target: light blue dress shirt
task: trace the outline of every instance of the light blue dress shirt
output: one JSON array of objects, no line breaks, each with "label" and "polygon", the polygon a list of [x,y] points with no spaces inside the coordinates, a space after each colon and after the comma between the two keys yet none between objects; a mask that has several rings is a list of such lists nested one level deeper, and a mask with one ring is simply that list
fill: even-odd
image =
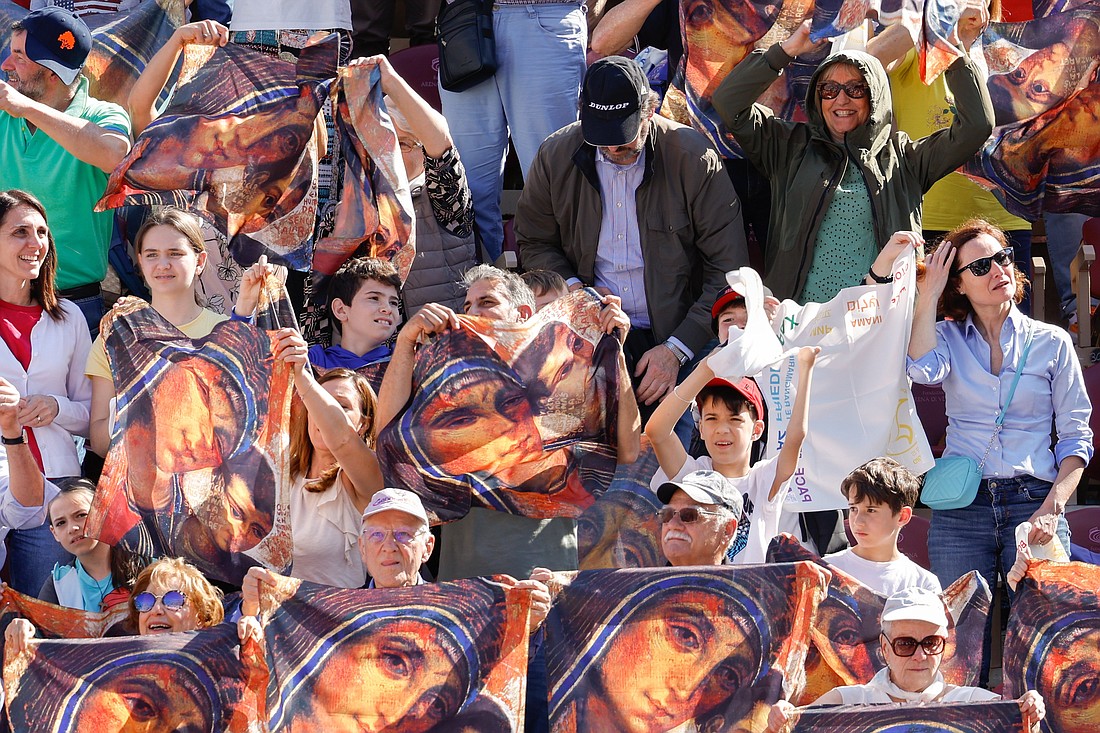
[{"label": "light blue dress shirt", "polygon": [[602,218],[594,266],[595,286],[606,288],[621,298],[623,309],[630,319],[633,327],[650,328],[651,324],[645,292],[644,269],[636,204],[637,190],[643,180],[645,149],[633,164],[624,166],[613,163],[597,148],[595,157],[602,198]]},{"label": "light blue dress shirt", "polygon": [[[1053,482],[1062,461],[1069,456],[1080,456],[1087,464],[1093,454],[1093,434],[1088,424],[1092,409],[1085,387],[1081,368],[1068,334],[1060,328],[1027,318],[1013,305],[999,335],[1004,357],[1000,375],[990,374],[991,351],[970,315],[964,322],[944,321],[937,324],[937,347],[917,359],[907,359],[907,372],[912,381],[923,384],[943,383],[948,421],[945,456],[962,455],[980,462],[993,433],[996,420],[1016,374],[1030,325],[1034,330],[1033,342],[1014,396],[1008,408],[1001,433],[993,443],[982,471],[985,478],[1008,478],[1027,475]],[[1051,426],[1057,439],[1051,450]]]}]

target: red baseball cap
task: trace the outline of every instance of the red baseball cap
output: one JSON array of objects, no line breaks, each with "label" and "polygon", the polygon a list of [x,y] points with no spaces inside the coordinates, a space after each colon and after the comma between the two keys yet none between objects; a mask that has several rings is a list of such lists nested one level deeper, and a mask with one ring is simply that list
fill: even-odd
[{"label": "red baseball cap", "polygon": [[[756,410],[758,419],[764,419],[765,413],[763,398],[762,394],[755,380],[749,377],[745,377],[735,383],[720,377],[715,377],[707,383],[706,387],[717,386],[725,386],[734,389],[745,397]],[[696,401],[698,405],[698,397]]]}]

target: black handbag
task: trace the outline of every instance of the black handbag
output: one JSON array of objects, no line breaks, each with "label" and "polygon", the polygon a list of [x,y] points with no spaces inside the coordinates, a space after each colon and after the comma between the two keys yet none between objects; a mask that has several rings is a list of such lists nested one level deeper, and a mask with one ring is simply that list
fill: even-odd
[{"label": "black handbag", "polygon": [[461,92],[493,76],[497,68],[496,46],[493,31],[492,0],[444,0],[437,19],[437,28],[439,55],[439,78],[442,88],[452,92]]}]

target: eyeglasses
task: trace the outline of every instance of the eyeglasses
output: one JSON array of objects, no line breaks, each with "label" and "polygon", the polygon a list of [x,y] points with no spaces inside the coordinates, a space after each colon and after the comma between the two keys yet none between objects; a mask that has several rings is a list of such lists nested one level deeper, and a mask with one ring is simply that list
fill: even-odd
[{"label": "eyeglasses", "polygon": [[992,255],[977,259],[966,265],[957,269],[954,274],[959,275],[966,270],[970,270],[972,274],[978,277],[985,276],[990,270],[993,262],[1002,267],[1007,267],[1013,263],[1013,247],[1007,247]]},{"label": "eyeglasses", "polygon": [[927,656],[934,656],[942,653],[946,642],[946,638],[938,635],[931,635],[919,640],[906,636],[898,637],[892,640],[882,631],[881,636],[887,640],[896,656],[903,657],[912,657],[915,653],[918,646],[922,648]]},{"label": "eyeglasses", "polygon": [[422,143],[399,139],[399,146],[401,151],[406,153],[411,152],[418,149],[422,147]]},{"label": "eyeglasses", "polygon": [[669,523],[677,515],[682,523],[691,524],[700,521],[701,515],[714,516],[722,516],[719,512],[708,511],[694,507],[685,507],[677,510],[666,505],[655,514],[661,524]]},{"label": "eyeglasses", "polygon": [[844,84],[833,81],[826,81],[818,84],[817,89],[820,98],[826,100],[836,99],[843,90],[850,99],[861,99],[865,97],[869,94],[869,86],[865,83],[857,81],[850,81]]},{"label": "eyeglasses", "polygon": [[366,539],[370,544],[378,546],[384,544],[388,536],[392,535],[393,539],[398,545],[407,546],[411,544],[417,537],[425,533],[428,530],[422,529],[415,531],[410,531],[402,529],[392,530],[382,530],[378,529],[367,531],[364,535]]},{"label": "eyeglasses", "polygon": [[177,610],[181,609],[186,605],[187,599],[184,593],[179,590],[169,590],[159,597],[149,592],[143,592],[133,597],[133,604],[136,610],[141,613],[145,613],[151,611],[159,599],[166,610]]}]

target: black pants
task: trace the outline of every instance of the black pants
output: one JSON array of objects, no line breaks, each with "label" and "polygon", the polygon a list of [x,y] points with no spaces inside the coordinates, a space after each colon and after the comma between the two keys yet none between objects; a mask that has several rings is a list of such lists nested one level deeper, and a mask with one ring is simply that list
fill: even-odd
[{"label": "black pants", "polygon": [[[396,0],[351,0],[353,34],[353,58],[389,53],[391,29],[393,25]],[[440,6],[440,0],[408,0],[405,4],[405,28],[410,40],[410,45],[421,45],[435,42],[435,22]]]}]

